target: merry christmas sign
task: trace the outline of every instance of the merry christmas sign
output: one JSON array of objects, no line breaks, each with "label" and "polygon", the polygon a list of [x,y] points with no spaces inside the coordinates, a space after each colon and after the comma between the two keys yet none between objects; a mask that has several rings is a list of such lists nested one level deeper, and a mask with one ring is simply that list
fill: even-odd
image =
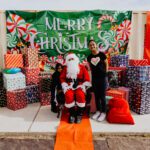
[{"label": "merry christmas sign", "polygon": [[[105,52],[106,54],[114,52],[118,53],[125,54],[129,39],[131,28],[131,21],[132,11],[115,11],[97,10],[94,11],[69,12],[42,11],[40,12],[6,11],[7,38],[7,43],[8,53],[20,53],[21,49],[26,46],[26,47],[37,48],[42,59],[50,63],[57,61],[63,63],[63,55],[69,51],[74,51],[80,58],[83,62],[87,56],[90,52],[88,48],[88,41],[93,38],[97,43],[99,47],[99,50]],[[109,51],[109,48],[113,48],[114,49]]]}]

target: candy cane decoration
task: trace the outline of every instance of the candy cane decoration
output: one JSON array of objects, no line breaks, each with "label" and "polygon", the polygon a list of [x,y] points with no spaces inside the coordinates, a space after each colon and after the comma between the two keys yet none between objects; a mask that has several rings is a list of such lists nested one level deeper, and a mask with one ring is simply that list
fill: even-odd
[{"label": "candy cane decoration", "polygon": [[101,27],[102,22],[105,20],[109,20],[110,22],[114,22],[114,18],[112,16],[106,15],[104,15],[100,17],[97,24],[97,28],[100,29]]}]

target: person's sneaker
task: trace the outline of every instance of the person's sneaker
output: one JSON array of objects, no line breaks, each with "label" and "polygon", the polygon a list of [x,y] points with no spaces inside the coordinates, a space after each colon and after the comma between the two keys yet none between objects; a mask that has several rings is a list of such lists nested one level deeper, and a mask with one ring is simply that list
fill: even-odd
[{"label": "person's sneaker", "polygon": [[97,119],[98,122],[102,122],[101,121],[105,120],[106,116],[106,113],[101,113],[99,117]]},{"label": "person's sneaker", "polygon": [[97,120],[97,119],[100,115],[101,114],[100,111],[96,111],[96,112],[92,117],[92,119]]}]

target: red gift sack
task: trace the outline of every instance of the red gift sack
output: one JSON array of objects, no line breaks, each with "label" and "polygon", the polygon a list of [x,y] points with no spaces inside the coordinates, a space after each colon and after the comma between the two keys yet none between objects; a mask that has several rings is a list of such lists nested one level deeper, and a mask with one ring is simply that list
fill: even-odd
[{"label": "red gift sack", "polygon": [[134,122],[134,121],[130,113],[129,106],[126,100],[124,99],[114,98],[110,100],[108,106],[109,106],[109,110],[107,116],[107,120],[109,123],[113,123],[128,124],[132,124],[133,126]]}]

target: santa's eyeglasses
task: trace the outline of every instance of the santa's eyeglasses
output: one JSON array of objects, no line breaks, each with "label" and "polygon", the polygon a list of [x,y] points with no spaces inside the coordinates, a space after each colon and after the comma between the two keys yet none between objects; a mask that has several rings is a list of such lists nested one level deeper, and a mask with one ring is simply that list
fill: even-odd
[{"label": "santa's eyeglasses", "polygon": [[67,60],[70,61],[74,60],[74,58],[70,58],[70,59]]}]

